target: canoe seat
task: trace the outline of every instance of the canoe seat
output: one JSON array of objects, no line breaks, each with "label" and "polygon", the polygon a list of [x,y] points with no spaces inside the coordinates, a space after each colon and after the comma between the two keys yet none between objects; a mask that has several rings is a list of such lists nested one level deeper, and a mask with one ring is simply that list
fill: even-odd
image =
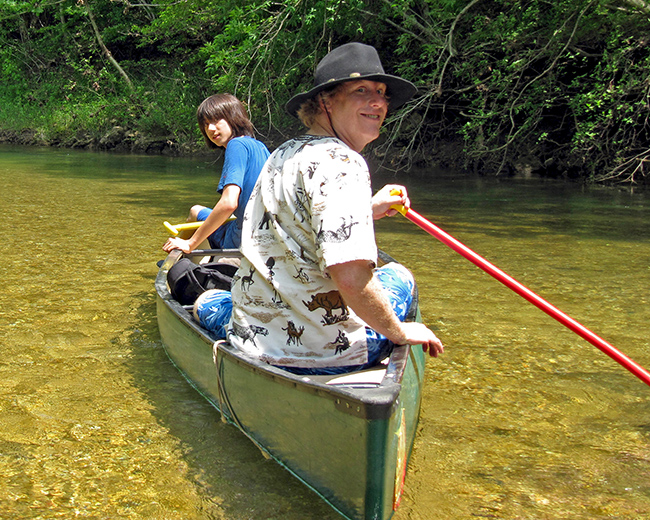
[{"label": "canoe seat", "polygon": [[333,375],[311,375],[302,377],[305,380],[310,380],[327,385],[338,386],[378,386],[382,382],[386,372],[386,366],[381,365],[367,369],[349,373]]}]

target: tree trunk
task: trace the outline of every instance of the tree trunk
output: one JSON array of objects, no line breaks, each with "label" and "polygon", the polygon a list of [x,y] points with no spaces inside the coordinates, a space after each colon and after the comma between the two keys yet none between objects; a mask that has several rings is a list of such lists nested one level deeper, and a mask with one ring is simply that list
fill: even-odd
[{"label": "tree trunk", "polygon": [[135,91],[134,87],[129,77],[112,55],[104,43],[97,25],[89,3],[90,0],[84,0],[83,3],[86,9],[87,14],[93,28],[96,38],[101,49],[109,61],[116,69],[124,79],[132,93]]}]

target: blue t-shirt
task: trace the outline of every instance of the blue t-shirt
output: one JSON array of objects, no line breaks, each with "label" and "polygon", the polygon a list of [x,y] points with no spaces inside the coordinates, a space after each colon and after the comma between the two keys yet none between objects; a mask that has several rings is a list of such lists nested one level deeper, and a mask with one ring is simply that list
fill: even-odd
[{"label": "blue t-shirt", "polygon": [[241,241],[241,232],[245,208],[263,166],[270,154],[266,146],[261,142],[251,137],[243,136],[233,138],[227,143],[221,177],[217,190],[221,194],[226,186],[231,184],[236,185],[241,189],[238,201],[238,207],[234,213],[236,220],[226,223],[218,229],[210,237],[211,247],[228,248],[239,248]]}]

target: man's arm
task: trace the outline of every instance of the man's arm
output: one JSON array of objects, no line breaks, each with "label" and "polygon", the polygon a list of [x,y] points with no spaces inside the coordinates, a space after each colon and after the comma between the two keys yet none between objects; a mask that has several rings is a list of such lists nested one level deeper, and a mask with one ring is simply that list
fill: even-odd
[{"label": "man's arm", "polygon": [[382,334],[395,344],[422,344],[423,348],[435,357],[444,351],[443,345],[433,332],[423,324],[414,322],[408,323],[403,323],[396,317],[388,300],[384,294],[381,286],[374,276],[371,266],[367,260],[357,260],[328,267],[328,272],[337,287],[347,306],[351,308],[365,323],[377,332]]}]

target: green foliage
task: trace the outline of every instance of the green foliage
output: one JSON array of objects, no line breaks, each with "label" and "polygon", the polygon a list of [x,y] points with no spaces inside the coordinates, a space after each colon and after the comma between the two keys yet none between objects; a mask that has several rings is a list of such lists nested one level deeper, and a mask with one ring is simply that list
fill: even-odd
[{"label": "green foliage", "polygon": [[224,26],[202,50],[206,66],[206,72],[212,77],[214,90],[231,92],[248,102],[259,128],[266,121],[264,132],[269,133],[275,132],[283,133],[281,129],[290,127],[295,123],[283,115],[283,104],[297,91],[309,88],[311,81],[311,72],[318,61],[331,47],[363,36],[363,24],[358,15],[365,2],[358,0],[328,0],[312,1],[300,0],[286,3],[282,6],[267,0],[255,0],[244,3],[234,2],[224,20]]},{"label": "green foliage", "polygon": [[[402,166],[437,164],[466,167],[485,174],[512,174],[527,168],[544,173],[592,180],[638,182],[645,179],[650,158],[649,112],[650,68],[648,5],[641,0],[283,0],[160,0],[138,4],[124,0],[6,0],[0,4],[0,102],[0,127],[7,129],[36,129],[39,135],[65,143],[84,135],[96,140],[115,125],[130,131],[164,136],[191,147],[200,143],[194,118],[196,107],[205,96],[217,91],[230,91],[246,102],[259,131],[271,146],[299,130],[298,124],[284,113],[283,106],[295,92],[309,89],[315,64],[334,46],[351,41],[363,41],[377,47],[387,71],[408,78],[420,88],[417,98],[388,121],[384,138],[375,152]],[[463,152],[445,155],[441,151],[461,145]],[[91,17],[95,21],[100,37],[92,30]],[[112,56],[105,55],[99,37]]]},{"label": "green foliage", "polygon": [[601,80],[592,84],[590,90],[585,90],[571,100],[570,105],[576,116],[576,131],[572,142],[574,152],[588,154],[593,167],[590,173],[595,180],[609,180],[619,177],[627,181],[637,180],[645,174],[644,164],[650,156],[648,152],[650,103],[650,52],[644,39],[631,38],[620,27],[611,32],[603,50],[603,58],[594,69],[594,74]]},{"label": "green foliage", "polygon": [[484,173],[513,173],[529,165],[548,174],[586,177],[594,180],[621,179],[632,181],[642,180],[648,170],[644,165],[650,155],[650,142],[647,129],[648,93],[648,19],[625,3],[591,0],[559,0],[553,3],[509,0],[454,2],[407,0],[390,5],[396,9],[387,13],[389,18],[398,22],[403,35],[395,54],[406,55],[399,70],[423,86],[422,96],[412,112],[422,115],[422,106],[428,110],[411,134],[405,151],[410,159],[422,152],[421,142],[453,140],[458,134],[464,136],[465,166]]}]

